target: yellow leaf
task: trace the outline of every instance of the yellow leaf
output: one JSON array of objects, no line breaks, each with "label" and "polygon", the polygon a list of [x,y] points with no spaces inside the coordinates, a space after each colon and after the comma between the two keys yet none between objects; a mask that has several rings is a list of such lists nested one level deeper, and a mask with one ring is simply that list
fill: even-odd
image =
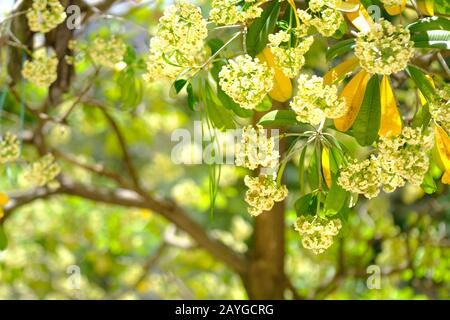
[{"label": "yellow leaf", "polygon": [[358,30],[363,32],[370,31],[371,27],[374,23],[372,19],[364,7],[359,0],[348,0],[347,3],[354,4],[359,4],[359,9],[353,12],[347,12],[346,15],[348,18],[352,23]]},{"label": "yellow leaf", "polygon": [[384,7],[388,13],[388,14],[392,16],[401,14],[404,10],[406,6],[406,0],[402,0],[402,3],[399,5],[390,6],[384,5]]},{"label": "yellow leaf", "polygon": [[269,92],[269,96],[274,100],[281,102],[285,102],[291,98],[293,89],[292,90],[292,85],[291,81],[282,71],[279,67],[275,64],[274,57],[270,49],[271,48],[266,47],[261,53],[256,56],[262,62],[266,62],[269,67],[273,68],[275,72],[273,81],[274,81],[273,89]]},{"label": "yellow leaf", "polygon": [[300,26],[300,20],[298,15],[297,10],[295,3],[295,1],[293,0],[288,0],[288,2],[292,8],[293,10],[296,21],[297,26]]},{"label": "yellow leaf", "polygon": [[417,5],[420,11],[425,15],[429,16],[433,16],[434,14],[434,0],[416,0]]},{"label": "yellow leaf", "polygon": [[0,205],[1,207],[5,206],[8,202],[9,201],[9,197],[5,194],[6,193],[0,192]]},{"label": "yellow leaf", "polygon": [[435,139],[436,145],[440,159],[444,167],[445,172],[442,178],[442,183],[450,184],[450,139],[446,132],[443,128],[436,124],[434,124],[435,134]]},{"label": "yellow leaf", "polygon": [[356,2],[345,2],[339,1],[341,2],[337,2],[335,6],[330,6],[342,12],[354,12],[358,10],[360,6],[360,4]]},{"label": "yellow leaf", "polygon": [[4,212],[3,208],[0,208],[0,221],[4,216]]},{"label": "yellow leaf", "polygon": [[323,147],[322,152],[322,160],[321,158],[322,164],[322,169],[323,175],[325,179],[326,185],[330,188],[332,183],[332,179],[330,167],[329,151],[327,147]]},{"label": "yellow leaf", "polygon": [[351,128],[359,112],[364,96],[366,88],[369,78],[369,74],[364,70],[362,70],[356,74],[345,87],[340,96],[344,98],[346,102],[348,110],[346,114],[342,117],[334,120],[335,127],[339,130],[344,132]]},{"label": "yellow leaf", "polygon": [[386,136],[387,134],[398,135],[402,130],[402,121],[401,116],[398,110],[396,102],[389,80],[388,76],[385,75],[382,80],[381,85],[381,117],[379,133],[380,136]]},{"label": "yellow leaf", "polygon": [[359,62],[358,58],[355,57],[350,59],[343,62],[330,70],[325,74],[323,78],[324,80],[324,84],[329,85],[331,85],[343,79],[345,75],[353,71],[358,64]]},{"label": "yellow leaf", "polygon": [[[427,102],[426,98],[425,98],[420,90],[417,90],[419,94],[420,101],[422,106],[426,104],[427,104]],[[431,85],[432,85],[434,89],[435,87],[435,85],[433,79],[428,75],[426,75],[426,77],[429,81]]]}]

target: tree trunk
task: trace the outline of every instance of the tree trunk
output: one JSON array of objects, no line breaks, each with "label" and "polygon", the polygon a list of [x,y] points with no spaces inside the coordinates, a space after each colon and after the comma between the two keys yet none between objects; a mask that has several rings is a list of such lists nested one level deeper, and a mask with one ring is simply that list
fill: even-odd
[{"label": "tree trunk", "polygon": [[[249,258],[249,266],[247,272],[242,277],[245,288],[250,299],[266,300],[271,299],[283,299],[286,286],[284,265],[285,251],[285,202],[276,203],[271,211],[264,212],[255,218],[254,223],[254,237],[252,249]],[[279,150],[281,156],[286,150],[286,144],[284,140],[279,142]],[[282,109],[286,108],[286,103],[274,104],[275,109]]]}]

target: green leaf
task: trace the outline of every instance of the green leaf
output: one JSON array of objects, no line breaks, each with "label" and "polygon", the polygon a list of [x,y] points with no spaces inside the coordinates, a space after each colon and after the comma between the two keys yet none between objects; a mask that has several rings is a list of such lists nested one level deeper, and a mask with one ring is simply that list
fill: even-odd
[{"label": "green leaf", "polygon": [[221,89],[219,83],[217,86],[217,95],[218,97],[221,101],[224,107],[228,109],[233,111],[237,116],[244,118],[249,118],[253,116],[254,115],[254,111],[253,110],[245,109],[241,107],[236,103],[235,103],[231,97],[230,97]]},{"label": "green leaf", "polygon": [[424,179],[421,185],[421,187],[425,193],[430,194],[432,194],[436,192],[437,190],[437,186],[433,178],[431,171],[430,170],[425,174]]},{"label": "green leaf", "polygon": [[211,55],[214,55],[220,49],[224,46],[224,42],[222,40],[215,38],[213,39],[208,40],[207,45],[210,47],[211,51]]},{"label": "green leaf", "polygon": [[300,194],[302,194],[304,190],[304,182],[305,184],[304,177],[305,159],[307,148],[307,146],[305,145],[302,150],[299,161],[299,178],[300,190]]},{"label": "green leaf", "polygon": [[429,103],[433,101],[435,96],[435,90],[434,88],[423,72],[419,69],[411,65],[409,65],[406,69],[409,75],[412,79],[425,98]]},{"label": "green leaf", "polygon": [[410,39],[414,42],[414,46],[418,48],[432,48],[445,49],[450,50],[450,31],[444,30],[434,30],[430,31],[422,31],[412,35]]},{"label": "green leaf", "polygon": [[215,128],[220,130],[229,129],[233,129],[236,127],[232,117],[229,111],[224,107],[209,83],[210,82],[206,82],[205,87],[204,104],[207,115],[211,121]]},{"label": "green leaf", "polygon": [[450,20],[446,19],[447,18],[432,16],[434,17],[429,17],[423,18],[407,26],[407,27],[411,33],[416,32],[424,31],[437,30],[445,30],[450,31]]},{"label": "green leaf", "polygon": [[312,156],[311,154],[309,165],[307,171],[308,181],[311,189],[314,190],[318,189],[319,185],[319,180],[321,177],[321,172],[320,175],[319,177],[319,171],[320,173],[318,166],[319,164],[317,160],[320,159],[320,155],[318,155],[318,151],[316,147]]},{"label": "green leaf", "polygon": [[449,15],[450,13],[450,2],[447,0],[435,0],[435,4],[434,5],[436,13],[446,14]]},{"label": "green leaf", "polygon": [[333,179],[333,181],[326,198],[324,206],[324,212],[326,216],[334,215],[338,213],[344,205],[348,196],[348,192],[342,188],[337,184],[337,179]]},{"label": "green leaf", "polygon": [[348,39],[339,42],[329,48],[326,54],[326,58],[328,61],[332,60],[337,57],[350,51],[355,47],[355,39]]},{"label": "green leaf", "polygon": [[431,120],[431,113],[430,115],[428,104],[425,105],[420,107],[418,111],[414,117],[412,121],[412,125],[414,128],[421,127],[427,127],[429,123]]},{"label": "green leaf", "polygon": [[193,87],[191,83],[189,83],[186,88],[186,89],[188,96],[188,106],[193,112],[195,107],[195,106],[198,101],[197,100],[195,96],[194,97]]},{"label": "green leaf", "polygon": [[259,120],[258,124],[265,126],[289,126],[297,124],[296,115],[296,113],[292,110],[275,110],[266,114]]},{"label": "green leaf", "polygon": [[276,0],[274,0],[266,7],[261,16],[253,21],[248,30],[246,41],[246,45],[248,54],[254,57],[260,52],[264,49],[268,41],[268,35],[274,31],[278,18],[280,11],[280,3]]},{"label": "green leaf", "polygon": [[4,229],[2,225],[0,225],[0,251],[5,250],[7,248],[8,242]]},{"label": "green leaf", "polygon": [[355,122],[352,127],[352,132],[359,144],[364,146],[372,144],[377,138],[380,125],[381,112],[380,83],[378,75],[375,75],[369,80],[361,107]]},{"label": "green leaf", "polygon": [[170,89],[170,93],[169,94],[171,98],[175,98],[177,94],[181,93],[180,92],[188,82],[186,79],[178,79],[174,81]]},{"label": "green leaf", "polygon": [[317,195],[309,193],[301,197],[295,202],[294,206],[296,210],[297,214],[297,216],[308,215],[315,215],[317,208]]},{"label": "green leaf", "polygon": [[269,96],[267,95],[266,95],[262,102],[258,105],[255,107],[255,111],[261,112],[265,112],[270,110],[272,107],[272,102]]}]

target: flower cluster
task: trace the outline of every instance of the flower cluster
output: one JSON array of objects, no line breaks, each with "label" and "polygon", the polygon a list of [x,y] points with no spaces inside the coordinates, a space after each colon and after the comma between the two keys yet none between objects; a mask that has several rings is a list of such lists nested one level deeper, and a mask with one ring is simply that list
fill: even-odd
[{"label": "flower cluster", "polygon": [[421,128],[414,129],[410,127],[405,127],[399,136],[390,136],[381,137],[378,146],[379,153],[378,158],[383,171],[382,177],[383,189],[387,192],[392,192],[398,187],[404,186],[405,180],[418,187],[423,182],[424,176],[428,169],[429,165],[429,161],[427,153],[433,146],[434,140],[432,135],[426,135],[422,134]]},{"label": "flower cluster", "polygon": [[65,20],[66,14],[63,7],[58,0],[33,0],[32,6],[29,10],[26,15],[28,20],[28,24],[31,31],[38,32],[46,33],[50,31]]},{"label": "flower cluster", "polygon": [[122,39],[113,36],[107,39],[98,37],[93,41],[92,46],[89,47],[89,54],[91,58],[96,64],[101,65],[107,67],[114,68],[116,64],[122,62],[126,51],[126,46]]},{"label": "flower cluster", "polygon": [[333,35],[337,31],[344,20],[343,16],[341,14],[335,7],[339,0],[311,0],[309,3],[309,7],[307,11],[298,9],[298,16],[306,26],[310,27],[314,27],[318,32],[324,36],[328,37]]},{"label": "flower cluster", "polygon": [[316,126],[326,118],[338,118],[344,115],[347,110],[347,106],[343,98],[338,98],[338,90],[336,86],[332,85],[325,85],[323,79],[314,75],[312,76],[301,74],[298,80],[298,94],[293,99],[290,105],[297,115],[297,121],[309,123]]},{"label": "flower cluster", "polygon": [[387,6],[398,6],[402,5],[402,1],[404,0],[381,0],[382,3]]},{"label": "flower cluster", "polygon": [[223,67],[219,74],[219,83],[223,91],[228,95],[243,108],[248,109],[254,109],[264,98],[273,86],[273,82],[274,72],[272,68],[268,67],[266,63],[260,63],[258,58],[253,59],[248,55],[241,55],[232,60],[229,61],[229,64]]},{"label": "flower cluster", "polygon": [[374,24],[370,31],[359,33],[356,42],[355,53],[359,60],[362,68],[373,74],[380,74],[389,75],[400,71],[404,69],[414,54],[413,43],[410,39],[410,33],[402,26],[393,26],[388,20],[380,19],[380,22]]},{"label": "flower cluster", "polygon": [[204,40],[207,36],[207,22],[203,18],[199,8],[182,0],[178,0],[175,5],[168,6],[159,21],[158,29],[156,35],[150,40],[150,54],[147,63],[147,74],[145,77],[147,81],[154,81],[158,79],[165,79],[174,80],[183,68],[194,66],[201,56],[204,45]]},{"label": "flower cluster", "polygon": [[59,188],[59,183],[55,179],[60,172],[61,171],[60,166],[56,163],[54,158],[51,154],[47,154],[31,164],[27,169],[24,174],[24,178],[29,182],[35,186],[44,187],[42,186],[48,185],[49,188],[54,189]]},{"label": "flower cluster", "polygon": [[278,151],[276,150],[275,139],[272,137],[268,138],[265,130],[261,125],[254,128],[251,126],[247,126],[243,128],[241,142],[236,147],[236,155],[235,164],[253,170],[260,166],[267,168],[276,168],[278,165],[278,161],[280,156]]},{"label": "flower cluster", "polygon": [[437,95],[434,100],[429,106],[429,110],[432,116],[435,121],[440,123],[443,127],[450,131],[450,85],[445,85],[442,89],[437,91]]},{"label": "flower cluster", "polygon": [[288,32],[284,31],[280,31],[273,35],[269,35],[269,46],[274,56],[275,62],[280,68],[287,77],[291,78],[295,78],[298,74],[300,70],[303,66],[305,62],[304,55],[310,48],[315,39],[311,37],[306,38],[302,41],[295,47],[290,47],[291,36]]},{"label": "flower cluster", "polygon": [[18,140],[16,136],[8,132],[7,132],[0,142],[0,163],[4,164],[5,163],[12,162],[18,159],[20,152],[20,148]]},{"label": "flower cluster", "polygon": [[257,216],[263,212],[271,210],[275,202],[279,202],[284,200],[288,193],[288,191],[285,185],[278,186],[271,176],[262,176],[255,177],[245,176],[244,181],[245,185],[249,188],[246,193],[245,201],[249,204],[248,212],[253,216]]},{"label": "flower cluster", "polygon": [[337,235],[342,227],[341,220],[337,218],[331,220],[319,218],[315,216],[310,215],[298,217],[295,223],[295,230],[299,232],[302,238],[302,243],[303,247],[310,250],[315,254],[320,254],[327,250],[333,243],[333,237]]},{"label": "flower cluster", "polygon": [[365,197],[369,199],[376,197],[380,193],[381,179],[381,169],[376,157],[362,161],[355,159],[350,160],[341,170],[340,175],[338,179],[338,183],[341,187],[350,192],[354,192],[360,194],[364,194]]},{"label": "flower cluster", "polygon": [[26,61],[23,66],[22,73],[23,77],[38,86],[43,87],[49,87],[57,78],[57,71],[58,59],[54,56],[47,56],[45,51],[41,50],[34,53],[32,61]]},{"label": "flower cluster", "polygon": [[381,137],[378,146],[378,155],[364,161],[352,160],[342,169],[337,182],[347,191],[363,194],[369,199],[378,195],[382,186],[385,192],[392,192],[398,188],[403,186],[407,181],[414,185],[418,186],[422,183],[429,166],[429,161],[427,153],[433,145],[433,136],[423,134],[420,128],[405,127],[399,136],[390,135]]},{"label": "flower cluster", "polygon": [[221,0],[213,0],[211,9],[209,15],[211,21],[219,25],[230,25],[242,23],[252,20],[259,17],[263,10],[259,6],[262,1],[254,0],[245,0],[245,5],[238,5],[237,2],[239,1]]}]

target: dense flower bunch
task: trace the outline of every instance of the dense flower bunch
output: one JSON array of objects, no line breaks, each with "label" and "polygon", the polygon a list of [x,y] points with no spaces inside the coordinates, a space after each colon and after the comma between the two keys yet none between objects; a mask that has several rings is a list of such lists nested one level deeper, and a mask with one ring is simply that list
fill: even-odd
[{"label": "dense flower bunch", "polygon": [[382,3],[387,6],[398,6],[402,5],[403,0],[381,0]]},{"label": "dense flower bunch", "polygon": [[98,37],[93,41],[92,46],[89,47],[89,54],[92,59],[96,64],[101,65],[107,67],[113,68],[119,63],[123,61],[124,56],[126,52],[126,46],[122,39],[113,36],[107,39]]},{"label": "dense flower bunch", "polygon": [[427,153],[433,146],[434,140],[432,135],[426,135],[422,134],[421,128],[414,129],[410,127],[405,127],[399,136],[391,136],[381,137],[378,146],[379,154],[378,159],[384,173],[382,176],[383,178],[384,190],[387,192],[392,192],[398,187],[404,186],[405,180],[413,184],[419,186],[423,182],[424,176],[428,169],[429,165],[429,161]]},{"label": "dense flower bunch", "polygon": [[255,177],[245,176],[244,181],[245,185],[249,188],[246,193],[245,201],[249,204],[248,212],[253,216],[257,216],[263,212],[271,210],[275,202],[279,202],[284,200],[288,193],[288,191],[285,185],[278,186],[271,176],[259,175],[261,176]]},{"label": "dense flower bunch", "polygon": [[381,182],[380,178],[381,174],[381,169],[377,159],[376,158],[372,158],[361,161],[354,159],[350,160],[345,167],[341,168],[340,175],[338,179],[338,184],[347,191],[362,194],[368,199],[376,197],[380,191]]},{"label": "dense flower bunch", "polygon": [[277,168],[280,154],[276,148],[275,139],[272,137],[268,137],[265,129],[261,126],[254,128],[251,126],[247,126],[243,128],[241,142],[236,147],[236,155],[235,164],[253,170],[260,166],[266,168]]},{"label": "dense flower bunch", "polygon": [[359,33],[356,42],[355,53],[359,60],[361,67],[370,73],[375,74],[380,74],[389,75],[400,71],[404,69],[414,54],[413,43],[410,39],[410,33],[402,26],[394,26],[388,20],[380,19],[380,22],[374,24],[370,31]]},{"label": "dense flower bunch", "polygon": [[295,230],[299,232],[302,239],[302,243],[303,247],[310,250],[315,254],[321,254],[333,244],[333,237],[337,235],[342,227],[341,219],[336,218],[331,220],[319,218],[315,216],[308,215],[299,217],[295,222]]},{"label": "dense flower bunch", "polygon": [[61,170],[59,165],[55,161],[53,155],[47,154],[39,159],[35,162],[31,163],[27,169],[24,174],[24,178],[30,183],[35,186],[42,187],[48,185],[49,188],[54,189],[59,187],[59,183],[55,179]]},{"label": "dense flower bunch", "polygon": [[33,0],[32,6],[29,10],[26,15],[28,20],[28,24],[31,31],[38,32],[46,33],[50,31],[65,20],[66,14],[63,7],[58,0]]},{"label": "dense flower bunch", "polygon": [[334,119],[343,116],[347,110],[347,106],[343,98],[338,98],[338,90],[336,86],[332,85],[325,85],[323,78],[314,75],[312,76],[301,74],[298,80],[298,94],[293,99],[291,103],[292,109],[296,112],[298,121],[316,125],[328,118]]},{"label": "dense flower bunch", "polygon": [[147,63],[147,71],[146,80],[151,81],[159,79],[167,79],[171,80],[175,79],[184,68],[196,65],[197,60],[202,56],[202,52],[204,45],[204,40],[207,36],[206,20],[202,18],[201,9],[182,0],[178,0],[175,5],[168,6],[159,21],[158,29],[156,35],[150,40],[150,54]]},{"label": "dense flower bunch", "polygon": [[246,0],[243,6],[237,4],[238,1],[228,0],[213,0],[212,4],[212,8],[209,14],[210,20],[218,25],[231,25],[241,23],[254,19],[260,16],[263,10],[259,6],[261,5],[261,1],[255,0]]},{"label": "dense flower bunch", "polygon": [[12,133],[7,132],[1,140],[0,143],[0,163],[2,164],[10,162],[12,162],[18,159],[20,154],[20,146],[16,135],[10,134]]},{"label": "dense flower bunch", "polygon": [[339,28],[344,20],[343,16],[341,14],[335,7],[339,0],[312,0],[309,2],[309,6],[308,10],[298,10],[298,16],[306,26],[313,27],[321,34],[324,36],[332,36]]},{"label": "dense flower bunch", "polygon": [[219,74],[219,83],[224,92],[243,108],[248,109],[253,109],[259,104],[260,104],[269,91],[272,89],[274,72],[272,68],[268,67],[266,63],[261,63],[258,58],[253,59],[248,55],[241,55],[234,59],[229,61],[229,64],[223,67]]},{"label": "dense flower bunch", "polygon": [[314,40],[312,37],[305,38],[302,42],[301,40],[298,45],[294,47],[290,47],[291,34],[283,30],[273,35],[269,35],[269,46],[274,56],[275,62],[280,69],[282,70],[284,74],[290,78],[294,78],[297,77],[300,70],[303,66],[305,62],[304,55],[310,48]]},{"label": "dense flower bunch", "polygon": [[407,181],[414,185],[418,186],[422,183],[429,166],[429,161],[427,153],[433,145],[434,140],[432,135],[426,135],[421,132],[421,128],[414,129],[410,127],[405,127],[399,136],[390,135],[380,138],[378,145],[378,155],[364,161],[352,160],[342,169],[337,182],[347,191],[363,194],[369,199],[377,196],[382,185],[385,192],[393,192],[396,188],[404,186]]},{"label": "dense flower bunch", "polygon": [[437,95],[432,103],[429,104],[429,110],[432,116],[435,121],[440,123],[445,128],[450,131],[450,85],[446,85],[440,90],[438,90]]},{"label": "dense flower bunch", "polygon": [[34,53],[32,61],[26,61],[23,66],[22,73],[23,77],[38,86],[43,87],[49,87],[57,78],[57,71],[58,59],[54,56],[47,56],[44,50],[40,50]]}]

